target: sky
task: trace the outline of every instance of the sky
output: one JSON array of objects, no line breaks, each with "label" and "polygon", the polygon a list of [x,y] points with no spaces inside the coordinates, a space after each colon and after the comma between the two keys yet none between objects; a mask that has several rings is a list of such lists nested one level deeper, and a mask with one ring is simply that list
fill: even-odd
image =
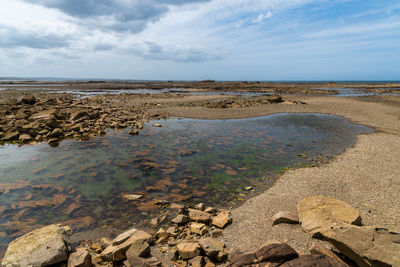
[{"label": "sky", "polygon": [[0,0],[0,77],[59,77],[105,79],[174,80],[260,80],[264,81],[317,80],[400,80],[400,0],[374,0]]}]

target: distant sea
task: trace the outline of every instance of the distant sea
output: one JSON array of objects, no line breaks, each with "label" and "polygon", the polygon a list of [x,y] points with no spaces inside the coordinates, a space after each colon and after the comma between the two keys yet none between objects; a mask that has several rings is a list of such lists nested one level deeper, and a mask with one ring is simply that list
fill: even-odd
[{"label": "distant sea", "polygon": [[[48,77],[0,77],[0,81],[7,81],[11,82],[14,81],[19,82],[23,81],[42,82],[54,82],[58,81],[62,82],[67,81],[76,81],[87,82],[91,81],[100,82],[165,82],[169,81],[180,82],[195,82],[201,80],[149,80],[127,79],[110,79],[88,78],[70,78]],[[400,83],[400,80],[246,80],[249,82],[261,82],[284,83],[327,83],[331,82],[336,83],[363,83],[367,84],[380,83]],[[214,80],[220,82],[227,80]],[[237,80],[240,82],[245,80]]]}]

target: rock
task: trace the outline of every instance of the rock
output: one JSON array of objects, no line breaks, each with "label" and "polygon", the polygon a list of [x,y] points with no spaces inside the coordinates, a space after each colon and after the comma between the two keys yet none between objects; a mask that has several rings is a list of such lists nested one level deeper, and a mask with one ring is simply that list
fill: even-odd
[{"label": "rock", "polygon": [[153,203],[156,205],[164,206],[169,204],[169,201],[165,200],[157,200]]},{"label": "rock", "polygon": [[336,223],[347,223],[351,224],[360,225],[361,223],[361,218],[359,212],[346,203],[342,201],[325,197],[326,196],[310,196],[312,197],[307,197],[298,202],[297,205],[298,214],[301,225],[304,231],[313,233],[318,231],[322,228],[330,227],[332,225]]},{"label": "rock", "polygon": [[211,231],[211,236],[215,238],[216,237],[222,236],[222,234],[223,234],[221,230],[217,229]]},{"label": "rock", "polygon": [[290,212],[284,211],[282,211],[277,213],[270,219],[273,221],[272,225],[275,225],[283,223],[290,224],[298,224],[299,222],[298,216]]},{"label": "rock", "polygon": [[2,140],[7,142],[8,141],[13,141],[18,139],[19,135],[19,133],[15,131],[16,132],[10,132],[6,134],[5,135],[2,139]]},{"label": "rock", "polygon": [[225,246],[225,244],[224,243],[213,238],[203,238],[205,239],[200,239],[199,242],[200,245],[208,257],[212,258],[213,259],[217,259],[218,253],[222,252],[224,250]]},{"label": "rock", "polygon": [[77,248],[75,252],[71,254],[70,255],[68,259],[68,267],[91,267],[92,265],[91,260],[91,256],[86,248]]},{"label": "rock", "polygon": [[251,186],[247,186],[246,188],[245,186],[245,191],[250,191],[254,188]]},{"label": "rock", "polygon": [[298,257],[299,256],[297,252],[291,247],[288,245],[284,243],[274,243],[269,245],[263,246],[256,251],[255,253],[256,259],[257,257],[258,262],[264,262],[282,263],[293,259]]},{"label": "rock", "polygon": [[325,247],[318,243],[316,244],[315,244],[310,248],[310,252],[315,255],[325,255],[338,261],[347,266],[347,264],[337,255],[330,249]]},{"label": "rock", "polygon": [[311,267],[309,266],[318,267],[325,267],[329,266],[334,267],[346,267],[349,265],[346,265],[336,260],[325,255],[303,255],[305,256],[300,256],[300,257],[290,261],[284,263],[279,267]]},{"label": "rock", "polygon": [[79,110],[81,111],[77,111],[71,114],[70,120],[75,121],[76,121],[82,118],[87,116],[88,118],[89,114],[86,112],[88,111]]},{"label": "rock", "polygon": [[210,214],[216,214],[217,212],[218,211],[214,208],[212,207],[208,207],[203,211]]},{"label": "rock", "polygon": [[231,219],[229,213],[230,212],[226,210],[219,213],[219,214],[212,219],[212,224],[217,227],[221,228],[225,228],[228,224],[230,224],[232,220]]},{"label": "rock", "polygon": [[125,263],[124,261],[125,266],[130,267],[157,267],[162,265],[160,261],[157,258],[153,257],[148,258],[134,257],[130,257]]},{"label": "rock", "polygon": [[24,142],[28,142],[32,140],[32,137],[28,134],[21,134],[19,137],[19,142],[26,143]]},{"label": "rock", "polygon": [[133,135],[138,135],[139,133],[140,132],[136,129],[131,129],[128,133],[128,134]]},{"label": "rock", "polygon": [[196,234],[203,235],[206,233],[207,233],[207,229],[205,224],[201,223],[192,222],[190,226],[190,228],[191,232]]},{"label": "rock", "polygon": [[186,207],[182,204],[174,203],[173,202],[170,206],[171,209],[180,210],[185,208]]},{"label": "rock", "polygon": [[192,267],[204,267],[205,263],[204,257],[200,256],[198,256],[190,260],[189,261]]},{"label": "rock", "polygon": [[33,96],[24,96],[21,100],[22,103],[25,104],[30,105],[34,105],[37,101],[35,97]]},{"label": "rock", "polygon": [[190,218],[187,216],[186,215],[178,214],[177,217],[170,221],[178,225],[183,225],[189,222],[190,222]]},{"label": "rock", "polygon": [[242,255],[238,257],[237,257],[236,261],[229,265],[227,266],[232,267],[240,267],[249,265],[253,264],[258,263],[258,261],[255,255],[255,253],[249,253],[247,254]]},{"label": "rock", "polygon": [[128,195],[124,195],[123,198],[124,198],[131,201],[139,199],[143,197],[142,195],[138,195],[130,194]]},{"label": "rock", "polygon": [[187,259],[191,259],[200,255],[201,249],[201,248],[198,242],[182,242],[177,245],[177,249],[180,256],[181,257],[186,260]]},{"label": "rock", "polygon": [[204,203],[200,203],[196,205],[195,204],[195,209],[202,211],[206,210],[205,209],[205,207]]},{"label": "rock", "polygon": [[167,237],[167,239],[170,235],[168,232],[161,228],[156,232],[155,237],[156,235],[156,238],[160,239],[158,238]]},{"label": "rock", "polygon": [[49,135],[49,137],[55,138],[63,136],[63,133],[62,129],[58,128],[54,129]]},{"label": "rock", "polygon": [[157,123],[155,123],[151,126],[156,127],[161,127],[163,126]]},{"label": "rock", "polygon": [[212,216],[209,214],[202,211],[197,210],[193,209],[188,209],[188,214],[191,220],[197,222],[204,223],[208,223],[211,219]]},{"label": "rock", "polygon": [[[139,241],[144,240],[149,243],[153,240],[151,235],[143,231],[135,229],[132,229],[120,235],[115,239],[113,241],[113,245],[108,246],[101,254],[101,256],[104,260],[113,261],[121,261],[126,259],[126,252],[130,247],[133,244]],[[125,240],[121,244],[121,240]],[[130,236],[126,239],[124,239],[128,236]]]},{"label": "rock", "polygon": [[283,101],[281,96],[279,95],[273,95],[275,96],[271,96],[266,100],[270,103],[279,103]]},{"label": "rock", "polygon": [[389,230],[367,226],[362,227],[343,223],[330,227],[332,228],[323,228],[315,235],[318,237],[328,241],[334,245],[339,251],[354,261],[360,266],[400,266],[400,233],[389,232]]},{"label": "rock", "polygon": [[69,249],[69,237],[72,233],[70,227],[57,224],[38,229],[33,231],[16,239],[10,243],[2,262],[2,267],[27,266],[46,266],[67,261]]},{"label": "rock", "polygon": [[143,240],[137,240],[130,246],[126,253],[126,256],[129,262],[129,258],[133,256],[138,257],[146,257],[150,255],[150,247],[147,241]]}]

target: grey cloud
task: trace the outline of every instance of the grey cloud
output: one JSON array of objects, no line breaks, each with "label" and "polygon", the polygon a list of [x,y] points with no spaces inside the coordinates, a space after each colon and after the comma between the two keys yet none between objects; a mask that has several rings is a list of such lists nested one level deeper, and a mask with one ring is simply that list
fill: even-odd
[{"label": "grey cloud", "polygon": [[218,53],[204,51],[198,48],[194,47],[186,47],[166,46],[162,46],[153,42],[145,42],[145,49],[141,50],[136,50],[133,52],[141,57],[146,60],[160,60],[180,62],[201,62],[211,60],[217,60],[222,59],[222,55]]},{"label": "grey cloud", "polygon": [[0,27],[0,47],[6,48],[21,47],[26,47],[40,49],[44,49],[65,47],[69,45],[69,41],[65,37],[52,34],[44,34],[46,35],[35,34],[31,32],[29,33],[25,33],[13,28],[7,27]]},{"label": "grey cloud", "polygon": [[24,1],[37,4],[56,9],[71,16],[81,19],[89,19],[105,17],[113,21],[112,25],[107,27],[113,30],[120,31],[140,32],[145,28],[148,22],[157,20],[168,11],[168,5],[182,5],[197,2],[206,2],[211,0],[129,0],[125,1],[99,0],[24,0]]}]

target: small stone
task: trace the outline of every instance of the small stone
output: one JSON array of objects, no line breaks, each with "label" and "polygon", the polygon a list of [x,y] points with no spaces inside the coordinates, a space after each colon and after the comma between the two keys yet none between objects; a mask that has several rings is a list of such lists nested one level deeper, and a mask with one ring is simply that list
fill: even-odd
[{"label": "small stone", "polygon": [[140,132],[136,129],[131,129],[128,133],[128,134],[133,135],[138,135],[139,133]]},{"label": "small stone", "polygon": [[190,229],[192,233],[198,234],[202,236],[203,235],[206,233],[207,233],[207,229],[205,224],[201,223],[192,222],[190,226]]},{"label": "small stone", "polygon": [[254,188],[251,186],[247,186],[246,188],[245,186],[245,191],[250,191]]},{"label": "small stone", "polygon": [[91,256],[89,253],[86,248],[77,248],[75,253],[70,254],[68,261],[68,267],[88,267],[92,266],[91,260]]},{"label": "small stone", "polygon": [[156,232],[156,235],[155,233],[156,238],[167,237],[167,239],[170,235],[168,232],[161,228]]},{"label": "small stone", "polygon": [[201,248],[198,242],[183,242],[179,244],[178,243],[177,247],[179,255],[184,259],[191,259],[200,255]]},{"label": "small stone", "polygon": [[219,229],[213,229],[215,230],[211,231],[211,236],[215,238],[218,237],[222,236],[223,232]]},{"label": "small stone", "polygon": [[192,266],[193,267],[204,267],[205,263],[204,257],[202,256],[198,256],[190,260],[189,261]]},{"label": "small stone", "polygon": [[147,241],[143,240],[137,240],[136,242],[132,243],[132,244],[129,248],[126,253],[126,257],[128,258],[129,261],[129,257],[133,256],[142,257],[146,257],[150,255],[150,247]]},{"label": "small stone", "polygon": [[202,211],[206,210],[205,209],[205,207],[204,203],[200,203],[196,205],[195,204],[195,209]]},{"label": "small stone", "polygon": [[155,123],[151,126],[156,127],[162,127],[162,125],[157,123]]},{"label": "small stone", "polygon": [[23,142],[28,142],[32,140],[32,137],[28,134],[21,134],[19,137],[19,141],[25,143]]},{"label": "small stone", "polygon": [[299,222],[297,215],[287,211],[282,211],[277,213],[271,218],[271,219],[273,223],[271,224],[273,225],[282,224],[280,223],[293,224],[298,224]]},{"label": "small stone", "polygon": [[221,212],[218,215],[213,218],[212,223],[215,226],[220,228],[224,228],[229,224],[230,224],[232,220],[231,219],[229,213],[230,212],[226,210]]},{"label": "small stone", "polygon": [[193,209],[188,209],[190,219],[193,221],[199,222],[202,223],[208,223],[210,221],[211,217],[211,215],[202,211],[197,210]]},{"label": "small stone", "polygon": [[123,198],[124,198],[131,201],[139,199],[143,197],[142,195],[128,194],[129,195],[124,195]]},{"label": "small stone", "polygon": [[218,211],[214,208],[212,207],[208,207],[203,211],[210,214],[216,214],[217,212]]},{"label": "small stone", "polygon": [[165,200],[157,200],[153,203],[156,205],[164,206],[169,204],[169,201]]},{"label": "small stone", "polygon": [[19,133],[17,132],[12,132],[5,134],[5,136],[1,139],[4,141],[10,141],[17,140],[19,136]]},{"label": "small stone", "polygon": [[180,214],[178,215],[177,216],[177,217],[170,221],[172,222],[179,225],[183,225],[189,222],[190,222],[190,218],[189,217],[185,215]]},{"label": "small stone", "polygon": [[205,239],[200,239],[199,242],[200,246],[202,247],[205,252],[207,256],[213,259],[217,259],[218,253],[223,251],[225,247],[225,245],[224,243],[213,238],[203,238]]},{"label": "small stone", "polygon": [[171,235],[171,236],[176,235],[177,229],[177,227],[173,226],[171,226],[165,231]]}]

